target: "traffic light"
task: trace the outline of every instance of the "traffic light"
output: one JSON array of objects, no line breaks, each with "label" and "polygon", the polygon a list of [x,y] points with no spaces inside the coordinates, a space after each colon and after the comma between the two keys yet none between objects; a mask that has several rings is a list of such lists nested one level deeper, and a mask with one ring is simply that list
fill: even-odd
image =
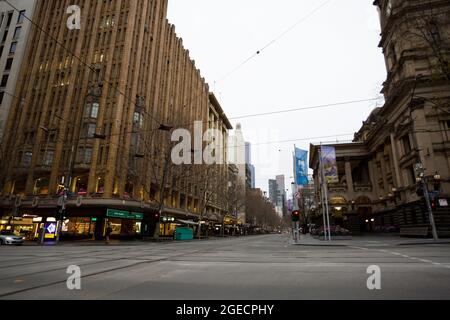
[{"label": "traffic light", "polygon": [[432,201],[431,199],[431,204],[432,210],[436,210],[437,206],[436,200],[434,198]]},{"label": "traffic light", "polygon": [[292,221],[295,222],[299,222],[300,218],[300,212],[296,210],[297,211],[293,211],[292,214]]}]

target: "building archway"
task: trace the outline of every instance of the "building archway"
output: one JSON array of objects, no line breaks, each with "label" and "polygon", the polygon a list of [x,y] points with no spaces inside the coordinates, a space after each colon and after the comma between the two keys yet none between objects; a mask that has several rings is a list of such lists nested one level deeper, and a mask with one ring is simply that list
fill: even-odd
[{"label": "building archway", "polygon": [[344,219],[347,214],[347,203],[348,205],[347,199],[341,196],[335,196],[330,199],[330,214],[332,218],[334,224],[343,227],[344,225]]}]

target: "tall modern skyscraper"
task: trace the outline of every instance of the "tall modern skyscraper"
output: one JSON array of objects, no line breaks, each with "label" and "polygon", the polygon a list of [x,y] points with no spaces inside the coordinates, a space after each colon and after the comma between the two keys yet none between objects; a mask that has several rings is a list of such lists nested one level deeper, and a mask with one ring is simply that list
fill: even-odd
[{"label": "tall modern skyscraper", "polygon": [[252,158],[251,143],[247,142],[245,144],[245,155],[247,182],[247,186],[252,189],[256,189],[256,171],[255,167],[252,163]]},{"label": "tall modern skyscraper", "polygon": [[276,175],[277,189],[277,206],[281,211],[283,215],[287,213],[287,198],[286,191],[285,176],[283,175],[278,175],[277,177]]},{"label": "tall modern skyscraper", "polygon": [[[229,161],[233,164],[235,164],[238,170],[238,183],[244,186],[243,192],[245,193],[245,190],[248,189],[247,178],[246,152],[246,145],[242,130],[241,124],[237,124],[234,133],[230,138],[229,147],[230,145],[229,156],[230,156]],[[238,214],[238,218],[245,223],[246,219],[245,206],[241,206],[240,211]]]},{"label": "tall modern skyscraper", "polygon": [[269,180],[269,198],[273,205],[277,205],[278,194],[278,190],[277,181],[273,179],[274,180]]}]

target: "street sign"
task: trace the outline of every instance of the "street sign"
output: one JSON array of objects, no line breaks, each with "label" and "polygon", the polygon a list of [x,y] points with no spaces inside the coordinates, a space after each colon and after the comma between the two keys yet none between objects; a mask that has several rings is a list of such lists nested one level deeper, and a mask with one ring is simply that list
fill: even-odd
[{"label": "street sign", "polygon": [[137,213],[133,212],[123,211],[112,209],[108,209],[107,213],[107,217],[114,218],[124,219],[139,220],[143,220],[144,216],[142,213]]}]

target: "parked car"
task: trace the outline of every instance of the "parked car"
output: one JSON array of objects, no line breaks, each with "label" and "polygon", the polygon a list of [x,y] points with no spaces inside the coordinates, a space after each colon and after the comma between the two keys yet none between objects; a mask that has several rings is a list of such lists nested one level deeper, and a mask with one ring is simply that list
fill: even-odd
[{"label": "parked car", "polygon": [[24,237],[21,236],[17,236],[12,233],[8,231],[4,231],[0,232],[0,245],[22,245],[24,242]]}]

